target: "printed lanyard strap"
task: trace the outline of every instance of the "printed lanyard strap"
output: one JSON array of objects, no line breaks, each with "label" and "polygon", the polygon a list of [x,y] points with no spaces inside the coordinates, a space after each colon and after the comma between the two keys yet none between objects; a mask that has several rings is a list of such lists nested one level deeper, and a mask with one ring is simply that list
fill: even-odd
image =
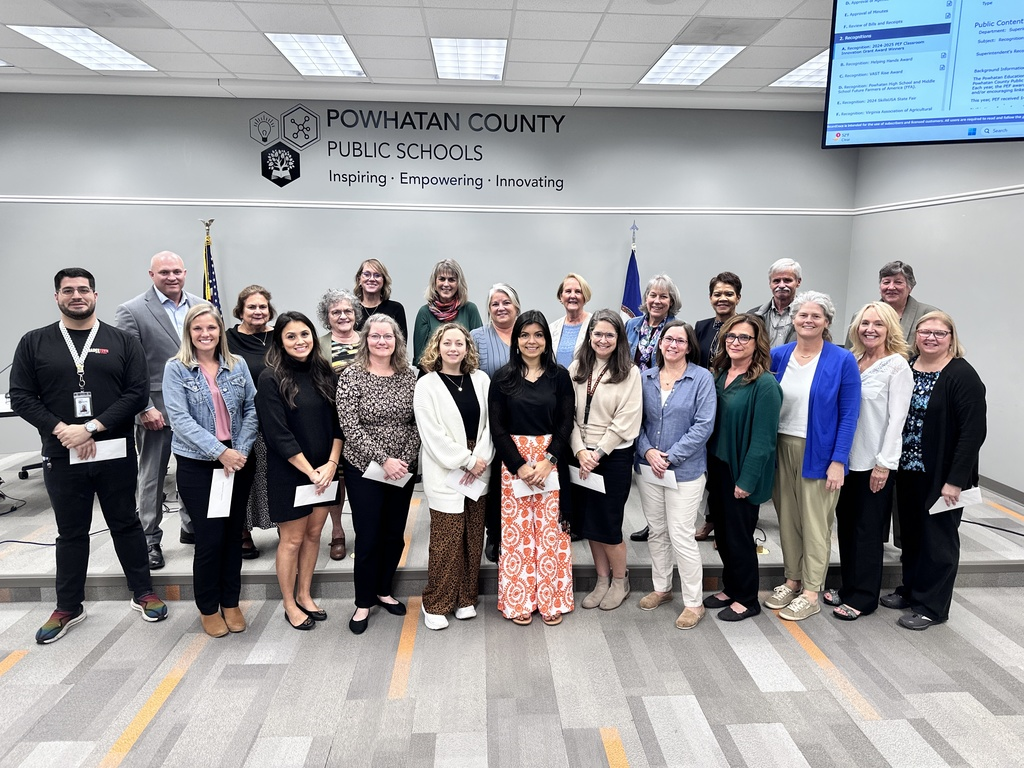
[{"label": "printed lanyard strap", "polygon": [[77,351],[68,331],[66,327],[63,323],[59,324],[62,335],[70,352],[76,368],[79,378],[80,391],[85,389],[84,368],[84,363],[87,356],[90,351],[99,329],[100,323],[97,319],[86,340],[81,353]]}]

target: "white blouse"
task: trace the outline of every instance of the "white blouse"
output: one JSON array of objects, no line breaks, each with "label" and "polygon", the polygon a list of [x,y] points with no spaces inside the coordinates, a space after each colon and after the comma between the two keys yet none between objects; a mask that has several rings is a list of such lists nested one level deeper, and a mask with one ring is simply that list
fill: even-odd
[{"label": "white blouse", "polygon": [[881,359],[861,373],[861,407],[858,423],[849,458],[849,470],[854,471],[869,471],[877,465],[892,470],[897,470],[902,448],[902,432],[909,409],[914,386],[913,374],[907,361],[900,355],[894,354]]}]

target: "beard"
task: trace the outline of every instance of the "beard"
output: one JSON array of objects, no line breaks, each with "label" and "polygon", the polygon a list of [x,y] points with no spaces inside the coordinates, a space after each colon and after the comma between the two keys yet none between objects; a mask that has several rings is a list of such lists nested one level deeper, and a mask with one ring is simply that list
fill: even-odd
[{"label": "beard", "polygon": [[59,305],[60,310],[63,315],[74,320],[82,320],[91,316],[95,310],[95,303],[87,303],[83,308],[73,308],[68,305]]}]

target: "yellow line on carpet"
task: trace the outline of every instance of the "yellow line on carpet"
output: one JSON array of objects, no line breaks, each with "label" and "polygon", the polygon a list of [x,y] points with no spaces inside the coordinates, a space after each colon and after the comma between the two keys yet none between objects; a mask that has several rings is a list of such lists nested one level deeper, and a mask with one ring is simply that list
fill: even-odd
[{"label": "yellow line on carpet", "polygon": [[412,499],[410,505],[410,509],[408,514],[404,540],[405,540],[405,545],[398,568],[404,568],[406,564],[408,554],[410,550],[412,531],[415,525],[418,510],[420,503],[420,499]]},{"label": "yellow line on carpet", "polygon": [[602,727],[600,732],[609,768],[629,768],[629,763],[617,728],[613,727]]},{"label": "yellow line on carpet", "polygon": [[986,500],[986,504],[993,507],[1006,514],[1016,518],[1024,522],[1024,515],[1018,513],[992,501]]},{"label": "yellow line on carpet", "polygon": [[160,683],[135,717],[120,735],[100,764],[100,768],[113,768],[119,766],[179,683],[206,644],[209,638],[205,634],[196,637],[186,649],[175,665]]},{"label": "yellow line on carpet", "polygon": [[419,617],[421,605],[421,597],[410,597],[408,602],[393,669],[388,695],[389,700],[402,699],[407,695],[408,682],[415,642],[416,633],[419,625]]},{"label": "yellow line on carpet", "polygon": [[811,658],[825,673],[828,678],[858,712],[864,720],[881,720],[880,716],[853,684],[831,661],[816,645],[796,622],[781,620],[782,624]]},{"label": "yellow line on carpet", "polygon": [[0,676],[4,675],[7,672],[19,661],[25,656],[27,655],[28,651],[22,650],[17,651],[13,651],[6,656],[0,663]]}]

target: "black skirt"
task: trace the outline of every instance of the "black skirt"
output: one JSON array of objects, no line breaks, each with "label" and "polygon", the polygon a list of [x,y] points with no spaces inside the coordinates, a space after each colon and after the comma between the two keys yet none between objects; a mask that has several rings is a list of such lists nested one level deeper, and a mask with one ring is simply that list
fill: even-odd
[{"label": "black skirt", "polygon": [[625,506],[631,490],[634,451],[633,446],[613,451],[601,460],[593,473],[603,477],[606,492],[603,494],[578,485],[572,486],[573,522],[582,538],[613,546],[622,543],[622,530]]}]

